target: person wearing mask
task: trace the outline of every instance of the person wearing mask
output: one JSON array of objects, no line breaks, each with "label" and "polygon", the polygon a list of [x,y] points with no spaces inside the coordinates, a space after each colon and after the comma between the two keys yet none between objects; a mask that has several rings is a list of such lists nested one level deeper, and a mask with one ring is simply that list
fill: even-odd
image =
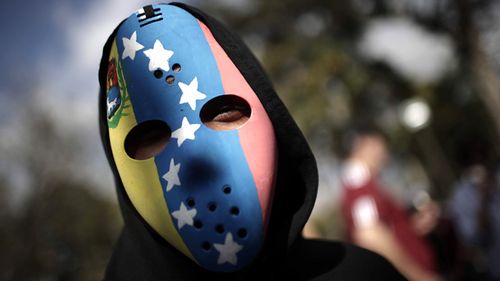
[{"label": "person wearing mask", "polygon": [[405,280],[386,260],[376,254],[348,244],[333,242],[304,240],[300,234],[314,204],[318,180],[315,160],[302,134],[274,90],[260,65],[242,41],[213,18],[185,4],[172,3],[145,6],[120,23],[104,46],[99,75],[100,88],[99,103],[101,137],[108,160],[115,176],[117,194],[124,221],[124,226],[107,268],[105,280],[398,280]]}]

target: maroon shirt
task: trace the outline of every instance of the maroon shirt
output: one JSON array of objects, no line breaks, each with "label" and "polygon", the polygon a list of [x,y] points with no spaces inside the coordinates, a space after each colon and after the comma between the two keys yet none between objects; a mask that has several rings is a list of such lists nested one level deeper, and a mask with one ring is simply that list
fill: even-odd
[{"label": "maroon shirt", "polygon": [[352,241],[352,234],[355,229],[368,225],[373,222],[379,221],[386,225],[394,235],[407,256],[411,258],[425,270],[434,272],[436,270],[433,252],[424,239],[416,234],[410,224],[409,218],[403,208],[383,190],[373,177],[368,176],[365,180],[354,182],[344,181],[343,197],[341,202],[342,214],[346,222],[348,234]]}]

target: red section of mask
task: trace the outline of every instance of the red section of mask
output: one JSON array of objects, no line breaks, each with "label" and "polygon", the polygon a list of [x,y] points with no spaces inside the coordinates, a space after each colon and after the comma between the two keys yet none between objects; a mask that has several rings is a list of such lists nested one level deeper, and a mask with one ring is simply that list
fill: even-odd
[{"label": "red section of mask", "polygon": [[250,105],[252,112],[248,122],[238,130],[241,145],[255,182],[262,211],[264,226],[267,226],[267,221],[271,206],[274,187],[274,182],[276,167],[276,160],[277,152],[275,136],[271,121],[257,96],[238,69],[224,51],[215,39],[210,31],[203,23],[199,22],[216,60],[225,93],[239,96],[246,100]]}]

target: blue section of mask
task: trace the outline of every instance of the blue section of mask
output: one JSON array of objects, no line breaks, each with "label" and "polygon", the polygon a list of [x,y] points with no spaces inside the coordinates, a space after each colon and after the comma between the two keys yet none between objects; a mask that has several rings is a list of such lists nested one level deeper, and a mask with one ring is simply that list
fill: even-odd
[{"label": "blue section of mask", "polygon": [[[263,231],[262,214],[255,184],[239,140],[237,130],[217,131],[207,128],[201,121],[199,115],[202,106],[212,98],[225,94],[217,64],[197,19],[182,9],[168,5],[154,5],[155,14],[161,14],[162,20],[142,26],[137,13],[128,18],[118,30],[116,41],[130,98],[138,124],[150,120],[163,120],[174,131],[180,128],[184,117],[192,124],[200,124],[194,140],[186,139],[179,148],[176,139],[172,138],[164,151],[155,157],[161,183],[170,214],[179,210],[182,202],[189,210],[196,209],[193,225],[185,224],[179,230],[177,218],[171,217],[185,243],[199,264],[212,271],[235,271],[252,262],[257,255],[263,243]],[[171,70],[162,72],[161,78],[157,78],[148,68],[150,60],[143,52],[154,47],[156,40],[160,41],[164,48],[175,52],[168,61]],[[206,95],[205,99],[196,101],[196,107],[194,111],[187,103],[179,104],[182,93],[178,82],[190,84],[196,76],[198,81],[198,90]],[[166,191],[167,181],[161,177],[169,171],[171,158],[181,166],[178,175],[181,185],[175,185],[170,191]],[[133,60],[129,57],[121,58],[124,51],[123,37],[129,39],[136,31],[137,42],[145,47],[136,52]],[[229,255],[223,256],[214,244],[231,245],[225,241],[230,232],[233,241],[243,248],[229,249]],[[171,74],[176,80],[171,84],[167,83],[165,78]],[[172,66],[177,63],[182,67],[178,72],[172,70]],[[231,251],[235,252],[236,261],[231,255]]]}]

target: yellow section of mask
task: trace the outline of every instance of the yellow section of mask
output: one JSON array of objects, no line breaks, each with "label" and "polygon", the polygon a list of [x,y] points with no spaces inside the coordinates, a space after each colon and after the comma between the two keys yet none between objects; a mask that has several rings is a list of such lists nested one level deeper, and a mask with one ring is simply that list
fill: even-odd
[{"label": "yellow section of mask", "polygon": [[114,59],[116,63],[116,69],[118,76],[120,91],[125,91],[125,95],[120,95],[128,98],[123,100],[121,106],[128,106],[123,112],[118,124],[115,128],[109,128],[109,135],[113,157],[126,192],[132,203],[139,213],[152,228],[171,244],[188,257],[196,262],[183,240],[174,226],[172,218],[168,210],[167,202],[165,201],[157,168],[153,157],[146,160],[136,160],[129,157],[126,152],[124,145],[126,136],[137,124],[133,110],[133,106],[128,97],[126,84],[121,67],[120,57],[117,50],[116,43],[113,44],[110,56],[110,61]]}]

